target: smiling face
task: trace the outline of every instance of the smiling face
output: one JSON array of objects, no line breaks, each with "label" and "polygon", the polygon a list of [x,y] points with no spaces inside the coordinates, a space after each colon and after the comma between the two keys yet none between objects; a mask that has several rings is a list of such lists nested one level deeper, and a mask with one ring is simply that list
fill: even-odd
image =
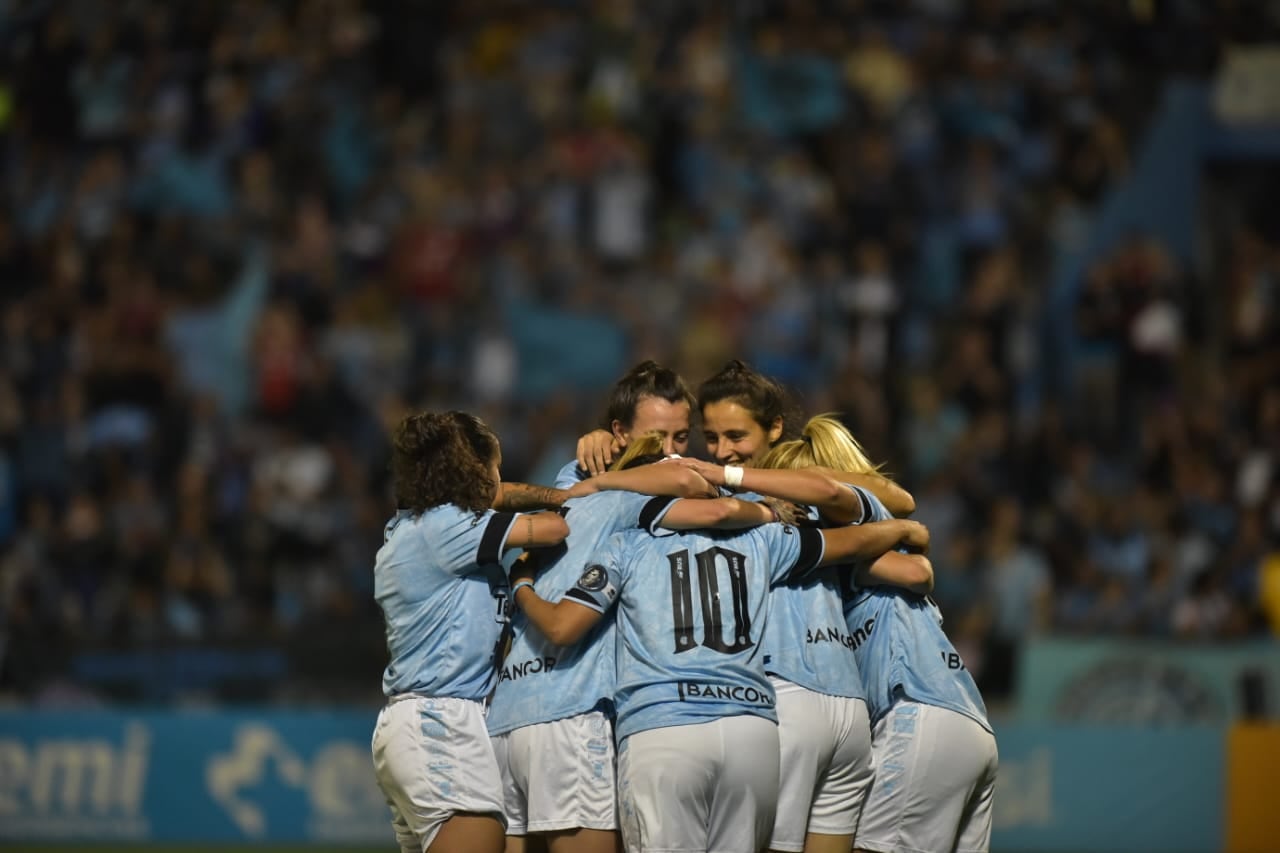
[{"label": "smiling face", "polygon": [[668,455],[675,454],[686,455],[690,432],[691,409],[689,403],[683,400],[673,402],[659,397],[645,396],[636,404],[635,415],[629,428],[624,428],[619,420],[612,421],[612,431],[622,444],[628,443],[632,436],[644,435],[652,432],[660,434],[663,439],[663,452]]},{"label": "smiling face", "polygon": [[738,403],[727,399],[705,405],[702,411],[705,441],[708,451],[719,464],[747,465],[754,458],[762,454],[782,436],[782,420],[779,416],[768,429],[759,424],[750,411]]}]

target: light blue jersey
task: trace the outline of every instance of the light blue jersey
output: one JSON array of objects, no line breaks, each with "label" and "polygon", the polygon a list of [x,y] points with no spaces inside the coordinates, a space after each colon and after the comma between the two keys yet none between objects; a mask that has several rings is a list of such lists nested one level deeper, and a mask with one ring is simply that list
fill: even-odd
[{"label": "light blue jersey", "polygon": [[508,513],[466,511],[446,504],[416,515],[402,509],[384,528],[384,543],[377,553],[374,571],[374,595],[384,614],[390,660],[383,677],[383,692],[388,696],[412,692],[429,696],[483,700],[491,692],[496,676],[496,662],[507,621],[508,579],[499,561],[516,515]]},{"label": "light blue jersey", "polygon": [[[943,629],[941,612],[931,598],[888,586],[861,587],[851,586],[847,592],[845,614],[866,693],[866,699],[872,724],[887,714],[898,696],[917,702],[951,710],[971,718],[990,731],[984,702],[975,683]],[[871,502],[870,521],[888,520],[892,516],[879,500],[868,492],[855,488],[862,498]]]},{"label": "light blue jersey", "polygon": [[[853,698],[864,698],[864,691],[853,650],[854,639],[847,631],[843,610],[841,570],[829,567],[792,582],[775,586],[771,593],[769,621],[763,635],[764,667],[767,673],[822,694]],[[817,510],[811,507],[808,514],[811,520],[817,520]],[[866,522],[869,509],[864,505],[863,518],[854,523]],[[748,493],[743,499],[759,499],[754,493]]]},{"label": "light blue jersey", "polygon": [[562,489],[568,489],[580,482],[589,478],[589,473],[579,467],[576,460],[571,460],[562,467],[557,473],[554,484],[555,488]]},{"label": "light blue jersey", "polygon": [[[518,611],[513,620],[514,640],[500,670],[498,684],[487,719],[489,733],[497,735],[527,725],[549,722],[611,705],[616,683],[615,656],[616,632],[613,619],[602,620],[585,639],[570,647],[556,646],[529,623],[525,613]],[[530,557],[543,563],[534,585],[537,594],[547,601],[557,601],[576,583],[594,557],[615,533],[628,529],[655,530],[676,498],[666,497],[655,498],[633,492],[605,491],[567,501],[562,509],[571,532],[562,546],[533,553]]]},{"label": "light blue jersey", "polygon": [[690,531],[660,538],[641,532],[616,534],[566,596],[602,612],[619,601],[616,704],[618,740],[649,729],[701,723],[727,716],[750,714],[776,721],[775,694],[764,671],[760,639],[767,626],[770,586],[813,569],[822,559],[825,541],[817,530],[770,524],[737,532]]},{"label": "light blue jersey", "polygon": [[770,612],[762,643],[765,653],[763,664],[767,673],[819,693],[827,695],[854,698],[866,698],[855,654],[855,637],[848,632],[843,610],[841,570],[830,567],[807,576],[803,580],[777,586],[771,591]]}]

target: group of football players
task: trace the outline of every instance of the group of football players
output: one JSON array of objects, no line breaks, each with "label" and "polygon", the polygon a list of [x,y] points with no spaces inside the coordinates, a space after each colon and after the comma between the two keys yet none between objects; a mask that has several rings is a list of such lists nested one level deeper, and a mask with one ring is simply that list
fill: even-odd
[{"label": "group of football players", "polygon": [[[998,753],[981,695],[940,625],[925,527],[911,520],[912,495],[879,471],[850,432],[830,415],[797,422],[785,388],[736,360],[692,392],[676,373],[649,361],[634,367],[614,388],[603,428],[586,434],[553,488],[500,481],[500,439],[477,417],[456,411],[405,417],[392,436],[397,507],[375,562],[375,594],[385,616],[390,660],[382,680],[387,699],[372,736],[374,764],[402,850],[581,853],[636,851],[972,852],[988,850]],[[711,460],[685,455],[696,411]]]}]

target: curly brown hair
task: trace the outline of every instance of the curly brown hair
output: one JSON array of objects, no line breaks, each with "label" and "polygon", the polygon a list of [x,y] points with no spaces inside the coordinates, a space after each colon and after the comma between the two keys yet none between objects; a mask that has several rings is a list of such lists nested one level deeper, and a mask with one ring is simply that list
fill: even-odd
[{"label": "curly brown hair", "polygon": [[498,485],[490,474],[489,467],[499,454],[499,442],[491,429],[476,416],[456,410],[443,413],[420,413],[407,416],[395,428],[392,438],[392,466],[395,494],[398,506],[417,514],[439,505],[452,504],[464,509],[480,512],[491,507]]}]

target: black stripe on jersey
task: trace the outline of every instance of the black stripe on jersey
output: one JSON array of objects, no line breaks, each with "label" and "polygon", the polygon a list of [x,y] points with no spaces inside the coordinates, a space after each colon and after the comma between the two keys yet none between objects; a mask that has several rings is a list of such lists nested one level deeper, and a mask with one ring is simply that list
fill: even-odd
[{"label": "black stripe on jersey", "polygon": [[477,552],[477,565],[487,565],[500,562],[502,554],[502,544],[515,519],[515,514],[508,512],[498,512],[491,517],[482,536]]},{"label": "black stripe on jersey", "polygon": [[648,501],[639,513],[637,527],[646,530],[650,530],[663,512],[676,499],[669,497],[655,497]]},{"label": "black stripe on jersey", "polygon": [[855,487],[853,492],[858,496],[862,511],[861,519],[856,523],[861,524],[870,521],[873,517],[873,508],[865,492],[860,488]]},{"label": "black stripe on jersey", "polygon": [[788,575],[792,577],[805,574],[815,568],[821,560],[824,553],[824,541],[821,531],[815,528],[793,528],[795,532],[800,538],[800,549],[798,559]]},{"label": "black stripe on jersey", "polygon": [[600,611],[600,605],[598,601],[582,590],[575,587],[570,589],[564,594],[564,598],[573,600],[578,603],[583,604],[589,607],[593,610]]}]

